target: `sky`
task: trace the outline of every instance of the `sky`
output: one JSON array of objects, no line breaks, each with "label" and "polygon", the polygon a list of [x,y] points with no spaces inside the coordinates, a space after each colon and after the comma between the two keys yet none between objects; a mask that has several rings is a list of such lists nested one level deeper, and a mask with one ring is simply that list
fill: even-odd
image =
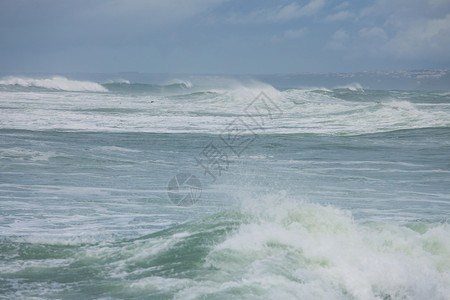
[{"label": "sky", "polygon": [[213,74],[262,74],[316,72],[345,72],[407,70],[450,67],[450,0],[383,0],[363,1],[307,0],[303,1],[281,0],[99,0],[0,0],[0,72],[7,73],[34,72],[124,72]]}]

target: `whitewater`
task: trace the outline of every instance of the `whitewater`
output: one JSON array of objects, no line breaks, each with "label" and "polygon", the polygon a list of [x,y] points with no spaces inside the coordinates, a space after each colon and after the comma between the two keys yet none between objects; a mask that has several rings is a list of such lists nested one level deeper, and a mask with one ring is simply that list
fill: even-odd
[{"label": "whitewater", "polygon": [[[351,80],[347,84],[304,86],[300,81],[277,85],[276,80],[214,76],[178,76],[153,82],[116,78],[95,81],[57,76],[36,77],[8,76],[0,79],[0,298],[11,299],[301,299],[450,299],[450,92],[443,90],[371,89]],[[181,178],[195,178],[187,188],[181,189]],[[177,195],[190,195],[190,202],[176,203]],[[180,190],[173,190],[173,181]]]}]

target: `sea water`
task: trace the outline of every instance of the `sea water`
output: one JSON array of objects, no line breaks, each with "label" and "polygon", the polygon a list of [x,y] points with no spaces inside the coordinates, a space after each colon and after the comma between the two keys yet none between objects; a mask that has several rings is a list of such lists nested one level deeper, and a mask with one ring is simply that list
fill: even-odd
[{"label": "sea water", "polygon": [[300,83],[281,88],[261,81],[205,76],[187,80],[168,80],[159,84],[132,82],[125,79],[99,82],[53,77],[40,78],[8,77],[0,80],[0,297],[7,299],[332,299],[450,299],[450,93],[442,91],[398,90],[370,90],[356,83],[342,86],[303,88]]}]

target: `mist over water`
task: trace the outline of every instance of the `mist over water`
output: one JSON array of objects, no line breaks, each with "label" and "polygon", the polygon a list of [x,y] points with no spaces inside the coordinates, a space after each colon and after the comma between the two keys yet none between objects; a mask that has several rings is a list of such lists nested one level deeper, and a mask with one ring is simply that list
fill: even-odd
[{"label": "mist over water", "polygon": [[[352,79],[340,84],[323,87],[276,76],[260,79],[211,76],[167,78],[147,83],[127,77],[94,81],[53,77],[5,77],[0,80],[0,294],[8,298],[53,298],[118,299],[127,297],[173,299],[290,299],[450,299],[450,128],[450,93],[440,90],[371,89]],[[194,175],[201,183],[201,194],[192,206],[176,206],[168,197],[168,182],[179,173]],[[238,121],[245,125],[248,144],[234,152],[223,141],[231,125]],[[199,163],[211,149],[217,152],[209,173]],[[265,106],[250,110],[253,99],[264,99]]]}]

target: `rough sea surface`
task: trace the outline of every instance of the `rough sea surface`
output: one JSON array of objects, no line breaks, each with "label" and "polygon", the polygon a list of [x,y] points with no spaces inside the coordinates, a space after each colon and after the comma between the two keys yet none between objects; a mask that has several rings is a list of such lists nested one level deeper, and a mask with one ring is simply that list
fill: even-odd
[{"label": "rough sea surface", "polygon": [[[0,298],[9,299],[425,299],[450,299],[450,93],[440,91],[369,90],[355,83],[331,88],[298,88],[278,88],[264,82],[211,76],[189,80],[171,80],[162,84],[134,83],[124,80],[103,82],[77,81],[61,77],[34,78],[12,77],[0,79]],[[183,185],[178,174],[185,174],[198,180],[189,186]],[[173,178],[180,189],[167,192]]]}]

